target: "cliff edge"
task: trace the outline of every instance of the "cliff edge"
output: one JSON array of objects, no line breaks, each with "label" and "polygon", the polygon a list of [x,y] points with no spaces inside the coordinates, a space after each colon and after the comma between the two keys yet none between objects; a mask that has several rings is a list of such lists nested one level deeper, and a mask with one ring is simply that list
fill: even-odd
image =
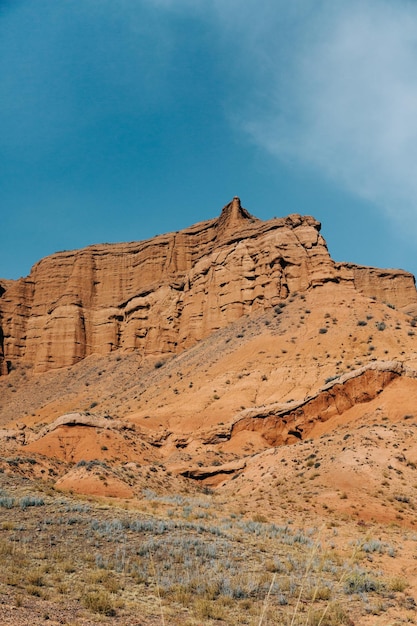
[{"label": "cliff edge", "polygon": [[29,276],[16,281],[0,279],[0,373],[4,375],[20,364],[32,365],[36,373],[71,365],[92,354],[103,355],[115,350],[140,351],[144,356],[177,353],[246,314],[273,307],[293,293],[311,289],[326,282],[349,281],[361,294],[382,300],[407,312],[417,312],[417,294],[413,275],[401,270],[385,270],[333,262],[320,232],[321,224],[311,216],[291,215],[266,221],[259,220],[242,207],[236,196],[222,211],[218,218],[200,223],[179,232],[158,236],[146,241],[117,244],[93,245],[80,250],[60,252],[44,258],[33,267]]}]

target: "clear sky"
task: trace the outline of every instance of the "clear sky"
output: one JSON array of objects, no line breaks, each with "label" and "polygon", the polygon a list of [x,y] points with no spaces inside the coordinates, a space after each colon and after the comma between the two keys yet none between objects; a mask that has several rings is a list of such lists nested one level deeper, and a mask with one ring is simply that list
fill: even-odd
[{"label": "clear sky", "polygon": [[292,213],[310,214],[318,218],[334,259],[384,267],[399,267],[417,273],[416,241],[417,222],[417,2],[407,0],[0,0],[0,211],[1,223],[0,276],[7,279],[27,275],[35,261],[58,250],[79,248],[92,243],[140,240],[214,217],[237,194],[245,208],[263,220]]}]

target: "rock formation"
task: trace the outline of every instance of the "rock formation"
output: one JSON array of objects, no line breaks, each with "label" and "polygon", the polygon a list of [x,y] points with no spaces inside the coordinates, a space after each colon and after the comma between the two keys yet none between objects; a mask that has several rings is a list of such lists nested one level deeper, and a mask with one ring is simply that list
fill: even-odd
[{"label": "rock formation", "polygon": [[92,354],[105,354],[117,349],[138,350],[145,356],[179,352],[245,314],[272,307],[295,292],[300,292],[328,282],[350,281],[361,294],[380,299],[409,312],[417,311],[417,295],[412,274],[399,270],[384,270],[337,263],[331,259],[320,231],[320,223],[311,217],[295,215],[263,222],[242,208],[238,197],[223,208],[219,218],[197,224],[180,232],[159,236],[147,241],[118,244],[93,245],[81,250],[60,252],[39,261],[26,279],[0,281],[0,373],[4,374],[21,363],[31,365],[36,373],[71,365]]},{"label": "rock formation", "polygon": [[368,402],[378,396],[392,381],[401,376],[407,376],[411,378],[417,378],[417,373],[405,367],[399,362],[385,361],[379,362],[375,361],[369,364],[335,379],[326,384],[318,393],[301,401],[293,402],[286,405],[279,404],[242,411],[241,415],[237,416],[231,430],[230,437],[244,430],[260,432],[269,446],[283,445],[307,438],[317,421],[327,421],[336,415],[340,415],[355,405]]}]

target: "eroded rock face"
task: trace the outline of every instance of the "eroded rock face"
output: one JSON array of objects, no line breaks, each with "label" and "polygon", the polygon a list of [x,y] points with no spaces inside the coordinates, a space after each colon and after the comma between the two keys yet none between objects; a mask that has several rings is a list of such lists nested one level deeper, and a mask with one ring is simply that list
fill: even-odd
[{"label": "eroded rock face", "polygon": [[278,446],[306,439],[317,421],[327,421],[336,415],[340,415],[357,404],[369,402],[379,395],[392,381],[403,375],[413,378],[417,378],[417,373],[406,368],[399,362],[391,361],[384,362],[373,362],[328,383],[314,396],[299,402],[295,402],[284,405],[275,404],[268,407],[250,409],[243,411],[233,424],[230,435],[233,436],[242,431],[260,432],[269,446]]},{"label": "eroded rock face", "polygon": [[384,300],[405,309],[417,308],[417,296],[412,275],[399,270],[384,271],[343,264],[335,264],[330,257],[324,240],[320,234],[320,223],[311,217],[296,215],[264,222],[255,218],[241,207],[239,199],[235,198],[223,210],[219,218],[197,224],[180,232],[159,236],[147,241],[119,244],[94,245],[81,250],[54,254],[36,263],[28,277],[15,281],[0,280],[0,373],[5,375],[10,368],[24,363],[33,365],[35,372],[71,365],[91,354],[105,354],[116,349],[139,350],[144,356],[179,352],[245,314],[271,307],[295,291],[300,292],[328,281],[350,281],[362,294],[379,297],[382,293]]}]

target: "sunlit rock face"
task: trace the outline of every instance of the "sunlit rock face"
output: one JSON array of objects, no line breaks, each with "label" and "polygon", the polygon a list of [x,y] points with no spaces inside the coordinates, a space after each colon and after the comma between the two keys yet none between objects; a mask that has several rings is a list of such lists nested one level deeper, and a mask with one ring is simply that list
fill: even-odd
[{"label": "sunlit rock face", "polygon": [[177,353],[242,316],[275,306],[295,292],[302,292],[327,282],[349,282],[362,294],[379,299],[410,312],[417,310],[417,297],[413,275],[400,270],[386,270],[336,263],[331,259],[320,231],[320,223],[311,217],[296,215],[264,221],[257,219],[242,207],[238,198],[234,198],[216,219],[200,223],[179,232],[158,236],[150,240],[120,244],[93,245],[81,250],[60,252],[40,260],[25,279],[0,281],[0,373],[4,375],[20,364],[29,364],[38,372],[71,365],[92,354],[105,354],[115,350],[136,350],[145,355]]}]

